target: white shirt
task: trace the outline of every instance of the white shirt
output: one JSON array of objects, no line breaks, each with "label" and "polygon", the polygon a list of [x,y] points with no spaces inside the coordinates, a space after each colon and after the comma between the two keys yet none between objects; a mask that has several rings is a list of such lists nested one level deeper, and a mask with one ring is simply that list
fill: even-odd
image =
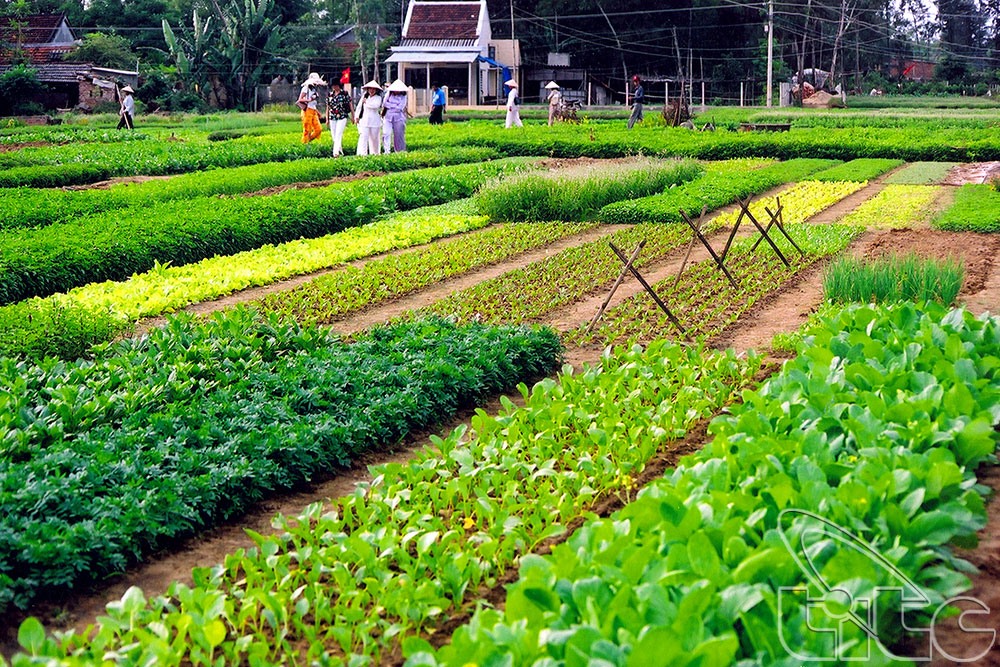
[{"label": "white shirt", "polygon": [[382,99],[381,95],[376,94],[362,100],[362,104],[359,105],[359,109],[364,108],[363,115],[359,121],[359,125],[365,127],[381,127],[382,123],[382,119],[380,115],[380,110],[382,103]]},{"label": "white shirt", "polygon": [[122,101],[122,110],[132,117],[134,114],[134,97],[130,94],[126,94],[126,97]]},{"label": "white shirt", "polygon": [[515,99],[517,96],[517,88],[512,88],[508,94],[507,107],[508,111],[514,111],[518,109],[518,107],[515,103]]}]

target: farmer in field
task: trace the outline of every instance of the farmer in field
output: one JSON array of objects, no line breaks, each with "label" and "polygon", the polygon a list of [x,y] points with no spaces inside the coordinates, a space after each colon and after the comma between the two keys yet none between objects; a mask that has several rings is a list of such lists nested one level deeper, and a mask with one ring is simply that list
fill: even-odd
[{"label": "farmer in field", "polygon": [[406,144],[405,135],[407,118],[411,116],[407,107],[407,87],[401,80],[397,79],[388,87],[388,94],[383,104],[385,111],[385,121],[391,131],[393,152],[401,152],[406,150]]},{"label": "farmer in field", "polygon": [[548,125],[553,126],[562,98],[560,87],[556,82],[551,81],[544,87],[549,91],[547,99],[548,103]]},{"label": "farmer in field", "polygon": [[319,97],[318,87],[326,87],[326,83],[317,73],[312,72],[302,85],[299,97],[296,103],[302,111],[303,136],[302,143],[306,144],[320,137],[323,133],[319,117],[317,105]]},{"label": "farmer in field", "polygon": [[120,90],[125,96],[121,99],[120,114],[120,120],[116,129],[128,128],[126,129],[134,129],[134,100],[133,96],[134,90],[127,85]]},{"label": "farmer in field", "polygon": [[513,126],[524,127],[519,114],[520,102],[517,81],[510,79],[503,84],[509,89],[507,100],[507,111],[505,123],[505,128],[510,128]]},{"label": "farmer in field", "polygon": [[627,126],[630,130],[637,121],[642,123],[643,117],[644,91],[641,79],[637,74],[632,77],[632,82],[635,88],[633,97],[632,112],[628,122]]},{"label": "farmer in field", "polygon": [[431,108],[429,119],[429,124],[443,124],[444,120],[443,115],[445,111],[446,101],[446,97],[444,91],[440,86],[435,84],[432,89]]},{"label": "farmer in field", "polygon": [[327,121],[333,138],[332,151],[332,157],[338,157],[343,155],[343,137],[348,121],[354,123],[354,106],[350,96],[343,89],[342,83],[332,80],[327,102]]},{"label": "farmer in field", "polygon": [[379,140],[379,133],[382,123],[380,112],[382,105],[382,87],[377,81],[373,80],[363,85],[364,94],[357,107],[357,123],[359,130],[359,135],[357,155],[378,155],[380,151]]}]

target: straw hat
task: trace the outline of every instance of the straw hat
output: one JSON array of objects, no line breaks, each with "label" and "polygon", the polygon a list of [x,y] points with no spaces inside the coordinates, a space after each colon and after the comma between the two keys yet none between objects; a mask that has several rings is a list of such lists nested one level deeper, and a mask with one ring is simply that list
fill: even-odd
[{"label": "straw hat", "polygon": [[327,86],[327,83],[322,79],[318,73],[312,71],[302,85],[303,87],[312,86]]},{"label": "straw hat", "polygon": [[510,79],[506,81],[505,80],[504,85],[511,88],[516,88],[517,86],[518,88],[516,80]]},{"label": "straw hat", "polygon": [[408,88],[400,79],[396,79],[388,88],[388,92],[408,92]]},{"label": "straw hat", "polygon": [[368,88],[375,89],[381,91],[382,87],[377,81],[373,79],[367,83],[362,86],[363,89],[370,89]]},{"label": "straw hat", "polygon": [[132,87],[128,85],[127,85],[121,89],[122,92],[129,93],[133,93],[134,91]]},{"label": "straw hat", "polygon": [[556,82],[552,81],[549,82],[549,83],[545,85],[545,88],[550,90],[555,89],[559,89],[560,87]]}]

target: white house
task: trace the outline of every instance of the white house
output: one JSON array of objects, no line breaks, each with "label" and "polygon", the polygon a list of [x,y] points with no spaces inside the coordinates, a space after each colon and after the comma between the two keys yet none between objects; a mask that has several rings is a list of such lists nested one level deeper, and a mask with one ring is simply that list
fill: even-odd
[{"label": "white house", "polygon": [[416,91],[419,106],[425,105],[433,85],[444,86],[449,91],[449,105],[462,104],[475,105],[483,103],[487,97],[503,96],[502,84],[506,77],[516,78],[519,67],[519,50],[516,40],[493,40],[486,0],[410,0],[399,45],[390,47],[392,54],[385,62],[397,65],[397,76]]}]

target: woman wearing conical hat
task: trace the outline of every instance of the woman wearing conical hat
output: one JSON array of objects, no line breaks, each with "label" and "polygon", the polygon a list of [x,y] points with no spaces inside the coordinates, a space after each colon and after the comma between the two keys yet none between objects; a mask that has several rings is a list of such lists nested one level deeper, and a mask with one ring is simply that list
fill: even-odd
[{"label": "woman wearing conical hat", "polygon": [[544,87],[549,91],[547,99],[549,107],[548,120],[548,125],[552,126],[562,98],[560,87],[556,82],[551,81]]},{"label": "woman wearing conical hat", "polygon": [[319,98],[318,87],[326,87],[326,83],[317,73],[312,72],[303,83],[297,103],[302,111],[303,137],[302,142],[306,144],[322,136],[323,130],[319,117],[317,102]]},{"label": "woman wearing conical hat", "polygon": [[364,95],[357,106],[359,137],[357,155],[378,155],[380,151],[379,133],[382,123],[380,112],[382,104],[382,87],[377,81],[373,80],[363,85]]},{"label": "woman wearing conical hat", "polygon": [[519,114],[520,100],[516,80],[510,79],[503,84],[509,89],[507,100],[507,113],[505,123],[505,128],[509,128],[513,126],[524,127]]}]

